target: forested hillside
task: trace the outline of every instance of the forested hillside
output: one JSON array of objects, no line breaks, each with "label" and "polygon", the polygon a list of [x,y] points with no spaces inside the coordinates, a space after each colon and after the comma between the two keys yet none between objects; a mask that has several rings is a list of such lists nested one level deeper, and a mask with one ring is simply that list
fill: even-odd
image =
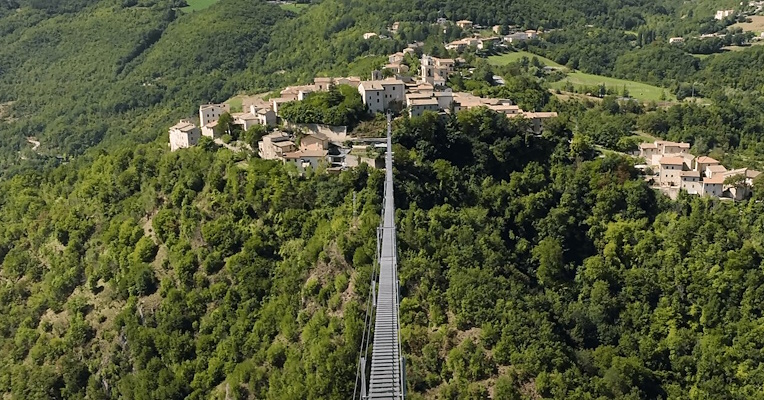
[{"label": "forested hillside", "polygon": [[[411,397],[482,398],[569,398],[573,397],[684,398],[690,392],[701,398],[750,398],[760,394],[763,377],[755,371],[760,360],[755,329],[761,317],[762,202],[729,204],[707,199],[664,200],[638,179],[626,158],[595,159],[586,141],[553,127],[544,137],[527,136],[525,126],[488,111],[476,110],[442,122],[433,114],[399,122],[395,128],[402,281],[404,288],[401,315]],[[373,257],[382,175],[362,168],[335,176],[319,174],[299,178],[281,165],[255,159],[242,161],[207,142],[193,149],[170,154],[157,145],[143,145],[40,173],[25,173],[1,184],[3,269],[0,389],[19,398],[224,398],[347,398],[352,388],[363,317],[361,311]]]},{"label": "forested hillside", "polygon": [[[463,32],[420,23],[444,17],[556,30],[546,43],[530,42],[526,48],[591,72],[628,77],[685,91],[692,83],[714,101],[710,106],[683,104],[662,109],[607,97],[598,102],[558,100],[528,65],[493,69],[479,60],[471,82],[480,94],[510,97],[529,109],[555,109],[562,117],[549,122],[541,135],[529,133],[527,122],[478,108],[455,115],[396,119],[394,126],[396,203],[400,258],[402,334],[410,399],[658,399],[746,399],[764,397],[761,347],[764,291],[764,182],[756,180],[753,199],[735,203],[682,195],[674,202],[650,189],[633,167],[634,160],[612,154],[599,156],[593,145],[627,149],[634,131],[693,143],[694,151],[727,151],[720,160],[753,163],[762,148],[761,49],[714,55],[700,61],[678,49],[638,40],[673,33],[670,22],[685,16],[675,28],[689,31],[710,17],[688,13],[694,5],[673,1],[408,1],[322,0],[298,14],[258,0],[222,0],[202,11],[184,13],[176,0],[0,0],[0,393],[10,399],[297,399],[347,399],[352,394],[374,255],[383,173],[363,167],[332,175],[317,171],[301,176],[289,166],[221,148],[205,139],[195,148],[169,153],[165,130],[180,117],[192,116],[201,102],[224,100],[240,91],[267,91],[322,75],[365,70],[369,56],[381,57],[417,39],[434,55]],[[400,33],[392,40],[362,40],[364,31],[383,32],[392,21],[403,21]],[[489,86],[495,71],[508,79],[503,87]],[[34,136],[43,143],[35,153],[25,138]],[[346,92],[348,105],[358,101]]]}]

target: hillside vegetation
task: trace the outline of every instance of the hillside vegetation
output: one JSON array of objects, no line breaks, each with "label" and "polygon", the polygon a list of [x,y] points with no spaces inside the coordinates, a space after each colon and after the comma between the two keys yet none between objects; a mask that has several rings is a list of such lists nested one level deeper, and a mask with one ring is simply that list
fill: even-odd
[{"label": "hillside vegetation", "polygon": [[[670,23],[692,6],[676,1],[637,0],[625,2],[401,0],[322,0],[298,13],[262,1],[223,0],[195,13],[177,12],[184,2],[172,0],[0,0],[0,393],[11,399],[349,399],[352,393],[376,244],[384,174],[362,167],[331,176],[318,169],[301,176],[290,166],[221,148],[205,138],[192,149],[169,153],[166,129],[179,118],[193,115],[200,103],[225,100],[243,91],[264,92],[312,79],[314,75],[363,72],[412,41],[424,41],[423,51],[444,56],[443,42],[461,36],[461,31],[422,23],[439,17],[557,29],[547,42],[530,42],[524,49],[585,72],[661,85],[682,96],[691,84],[714,102],[708,106],[682,104],[663,109],[606,96],[598,103],[556,100],[538,67],[521,63],[493,66],[470,55],[475,74],[450,84],[487,96],[512,98],[525,109],[559,111],[540,134],[529,134],[529,123],[480,108],[448,116],[400,117],[394,124],[395,179],[402,296],[400,313],[410,399],[746,399],[764,397],[761,325],[764,321],[764,181],[755,181],[753,199],[735,203],[682,195],[673,202],[649,188],[626,157],[596,154],[595,145],[631,151],[634,131],[692,143],[694,152],[711,153],[729,166],[751,166],[764,151],[761,48],[697,59],[649,37],[708,27],[707,17],[693,16]],[[342,89],[317,97],[325,107],[309,102],[292,106],[296,118],[313,111],[354,122],[361,113],[355,92]],[[395,20],[404,21],[396,38],[363,40],[362,32],[382,32]],[[43,144],[35,153],[25,139],[34,135]],[[490,84],[495,73],[507,78],[504,87]],[[349,114],[336,115],[343,101],[352,106]]]},{"label": "hillside vegetation", "polygon": [[[762,286],[762,202],[727,203],[698,198],[667,202],[646,186],[624,158],[595,159],[587,140],[553,126],[544,137],[527,136],[525,123],[479,109],[445,121],[433,114],[396,123],[396,180],[403,295],[401,314],[403,345],[408,358],[410,397],[483,398],[492,390],[498,398],[600,396],[642,398],[682,398],[690,391],[718,399],[757,396],[764,378],[754,373],[741,378],[738,365],[759,365],[757,335],[748,334],[762,316],[757,294]],[[153,144],[103,155],[91,162],[76,162],[45,173],[25,173],[3,183],[2,234],[2,358],[0,389],[19,398],[225,398],[347,398],[352,389],[363,318],[361,307],[368,287],[380,201],[382,174],[361,168],[337,176],[318,174],[301,178],[281,164],[254,159],[243,161],[207,141],[193,149],[171,154]]]}]

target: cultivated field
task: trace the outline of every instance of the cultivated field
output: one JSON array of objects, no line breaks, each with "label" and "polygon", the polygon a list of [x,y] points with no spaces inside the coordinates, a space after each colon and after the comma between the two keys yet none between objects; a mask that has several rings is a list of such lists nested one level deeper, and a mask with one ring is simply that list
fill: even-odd
[{"label": "cultivated field", "polygon": [[555,89],[564,89],[568,81],[575,87],[582,86],[596,86],[603,84],[608,88],[613,88],[620,93],[625,86],[631,97],[644,101],[661,101],[661,96],[665,91],[665,101],[675,100],[675,98],[669,91],[659,87],[643,83],[614,78],[596,75],[576,71],[568,74],[567,78],[557,82],[552,83],[550,86]]},{"label": "cultivated field", "polygon": [[527,57],[529,60],[535,57],[542,63],[547,66],[554,67],[562,68],[563,66],[547,58],[540,56],[534,54],[529,52],[523,51],[514,52],[508,53],[488,57],[489,64],[494,65],[505,65],[514,62],[519,61],[523,57]]}]

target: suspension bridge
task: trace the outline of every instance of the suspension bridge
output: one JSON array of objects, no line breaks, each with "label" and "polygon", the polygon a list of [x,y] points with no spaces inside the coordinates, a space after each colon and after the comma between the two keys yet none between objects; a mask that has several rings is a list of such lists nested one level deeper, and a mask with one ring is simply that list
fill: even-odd
[{"label": "suspension bridge", "polygon": [[[366,311],[366,324],[362,338],[361,349],[357,371],[353,399],[405,399],[405,360],[401,351],[399,309],[400,298],[397,265],[397,255],[392,159],[391,117],[388,113],[387,118],[387,146],[385,167],[384,201],[381,216],[381,224],[377,232],[377,263],[380,267],[378,276],[375,267],[372,274],[370,293]],[[367,380],[369,343],[371,336],[373,336],[370,374]]]}]

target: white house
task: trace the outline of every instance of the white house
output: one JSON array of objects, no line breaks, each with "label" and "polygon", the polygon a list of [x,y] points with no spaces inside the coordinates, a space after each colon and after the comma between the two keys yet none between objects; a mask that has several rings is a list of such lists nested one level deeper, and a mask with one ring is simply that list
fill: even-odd
[{"label": "white house", "polygon": [[705,176],[709,178],[719,175],[723,175],[728,170],[722,165],[708,165],[705,170]]},{"label": "white house", "polygon": [[383,112],[385,108],[384,99],[384,89],[380,83],[380,81],[364,81],[359,85],[358,90],[362,97],[364,103],[371,113],[378,113]]},{"label": "white house", "polygon": [[680,44],[684,43],[684,38],[682,37],[673,37],[669,39],[669,43],[672,44]]},{"label": "white house", "polygon": [[391,63],[384,65],[384,69],[389,69],[392,73],[397,74],[404,74],[409,72],[409,67],[405,64],[399,62],[397,63]]},{"label": "white house", "polygon": [[522,32],[518,32],[516,33],[510,34],[504,37],[504,40],[509,43],[514,43],[521,42],[527,40],[528,40],[528,36],[526,33]]},{"label": "white house", "polygon": [[432,97],[426,98],[417,98],[407,99],[407,106],[411,117],[418,116],[422,115],[425,111],[430,111],[437,112],[440,108],[437,99]]},{"label": "white house", "polygon": [[200,125],[204,127],[211,123],[217,122],[222,114],[230,112],[230,108],[229,104],[222,103],[224,104],[213,104],[201,105],[199,111],[200,121]]},{"label": "white house", "polygon": [[181,148],[188,148],[197,144],[201,136],[199,128],[189,121],[181,120],[180,122],[169,129],[169,136],[171,151],[174,151]]},{"label": "white house", "polygon": [[713,177],[707,178],[704,179],[702,185],[702,194],[717,197],[721,197],[723,193],[723,183],[726,177],[720,174]]},{"label": "white house", "polygon": [[217,128],[218,122],[219,121],[214,121],[202,126],[201,129],[201,134],[208,137],[212,138],[216,138],[215,131],[216,126]]},{"label": "white house", "polygon": [[437,100],[439,108],[445,110],[449,109],[453,101],[453,94],[449,89],[448,91],[438,92],[433,93],[433,95]]},{"label": "white house", "polygon": [[352,77],[318,77],[314,78],[314,85],[308,85],[313,87],[317,91],[328,91],[331,86],[342,85],[348,85],[357,88],[362,81],[360,77],[350,76]]},{"label": "white house", "polygon": [[367,40],[374,37],[379,36],[375,33],[369,32],[363,34],[363,39]]},{"label": "white house", "polygon": [[734,10],[730,9],[726,10],[717,10],[715,15],[715,19],[718,20],[722,20],[727,17],[734,14]]},{"label": "white house", "polygon": [[460,39],[453,41],[449,43],[445,46],[447,50],[455,50],[458,52],[464,51],[466,49],[472,46],[477,46],[481,49],[480,45],[481,41],[476,38],[463,38],[465,39]]},{"label": "white house", "polygon": [[403,104],[405,97],[405,86],[404,82],[398,79],[386,79],[375,81],[364,81],[358,86],[358,90],[362,97],[364,103],[368,108],[371,113],[384,112],[389,106],[391,102],[396,101]]},{"label": "white house", "polygon": [[680,188],[686,191],[691,194],[698,194],[702,193],[702,183],[701,179],[700,172],[696,171],[681,171],[680,174],[681,180],[680,184]]}]

